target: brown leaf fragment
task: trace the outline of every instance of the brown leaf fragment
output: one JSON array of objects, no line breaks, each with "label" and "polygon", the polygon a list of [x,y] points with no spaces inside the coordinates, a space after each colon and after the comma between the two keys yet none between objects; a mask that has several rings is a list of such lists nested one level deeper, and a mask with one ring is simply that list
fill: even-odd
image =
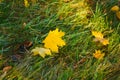
[{"label": "brown leaf fragment", "polygon": [[3,72],[8,72],[11,68],[12,70],[12,66],[7,66],[3,68]]}]

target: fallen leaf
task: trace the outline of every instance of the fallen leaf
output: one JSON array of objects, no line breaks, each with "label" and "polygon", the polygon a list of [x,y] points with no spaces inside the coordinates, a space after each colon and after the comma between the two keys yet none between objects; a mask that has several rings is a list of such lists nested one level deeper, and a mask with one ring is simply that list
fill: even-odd
[{"label": "fallen leaf", "polygon": [[30,5],[28,1],[29,0],[24,0],[24,5],[25,7],[29,7]]},{"label": "fallen leaf", "polygon": [[65,41],[63,39],[62,41],[62,36],[66,35],[65,34],[64,32],[60,31],[58,31],[58,27],[57,29],[49,32],[47,36],[43,42],[44,43],[44,47],[49,49],[54,52],[58,53],[58,46],[62,46],[61,47],[65,45]]},{"label": "fallen leaf", "polygon": [[93,31],[92,30],[92,35],[95,37],[93,41],[103,43],[101,44],[105,45],[109,44],[109,40],[104,38],[103,34],[101,32]]},{"label": "fallen leaf", "polygon": [[51,51],[49,49],[36,47],[36,48],[32,50],[34,57],[35,55],[39,55],[44,58],[45,58],[46,55],[51,55]]},{"label": "fallen leaf", "polygon": [[12,70],[12,66],[7,66],[3,68],[3,72],[8,72],[11,68]]},{"label": "fallen leaf", "polygon": [[19,52],[21,53],[25,53],[25,51],[30,49],[31,46],[32,48],[33,43],[30,41],[25,41],[19,45],[18,48]]},{"label": "fallen leaf", "polygon": [[104,45],[105,45],[109,44],[109,40],[107,39],[103,39],[99,41]]},{"label": "fallen leaf", "polygon": [[115,12],[119,11],[119,6],[116,5],[112,7],[111,10],[111,11]]},{"label": "fallen leaf", "polygon": [[102,54],[100,50],[96,50],[94,54],[92,55],[97,59],[103,59],[103,58],[105,54],[103,52]]},{"label": "fallen leaf", "polygon": [[92,30],[92,35],[97,38],[103,38],[103,34],[101,32],[93,31]]}]

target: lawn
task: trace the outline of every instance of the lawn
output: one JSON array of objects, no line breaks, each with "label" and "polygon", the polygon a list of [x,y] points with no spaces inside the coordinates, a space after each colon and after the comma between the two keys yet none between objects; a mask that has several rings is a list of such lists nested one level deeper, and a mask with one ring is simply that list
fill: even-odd
[{"label": "lawn", "polygon": [[120,0],[0,0],[0,80],[120,80],[120,8]]}]

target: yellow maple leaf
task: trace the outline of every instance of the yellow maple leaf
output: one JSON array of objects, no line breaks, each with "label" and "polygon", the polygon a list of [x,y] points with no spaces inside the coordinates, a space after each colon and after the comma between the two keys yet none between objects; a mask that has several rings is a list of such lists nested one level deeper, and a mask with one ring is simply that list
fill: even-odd
[{"label": "yellow maple leaf", "polygon": [[93,31],[92,30],[92,35],[97,38],[103,38],[103,34],[101,32]]},{"label": "yellow maple leaf", "polygon": [[96,50],[94,54],[92,55],[97,59],[103,59],[103,58],[105,54],[103,52],[102,54],[100,50]]},{"label": "yellow maple leaf", "polygon": [[60,31],[58,31],[58,27],[57,29],[49,32],[48,35],[43,42],[44,43],[44,47],[47,48],[48,48],[52,51],[58,53],[58,46],[62,46],[61,47],[65,45],[65,41],[63,39],[62,41],[62,36],[66,35],[65,34],[64,32]]},{"label": "yellow maple leaf", "polygon": [[39,55],[44,58],[46,55],[51,55],[51,51],[49,49],[36,47],[36,48],[31,51],[35,57],[35,55]]},{"label": "yellow maple leaf", "polygon": [[115,12],[119,11],[119,6],[116,5],[112,7],[111,10],[111,11]]}]

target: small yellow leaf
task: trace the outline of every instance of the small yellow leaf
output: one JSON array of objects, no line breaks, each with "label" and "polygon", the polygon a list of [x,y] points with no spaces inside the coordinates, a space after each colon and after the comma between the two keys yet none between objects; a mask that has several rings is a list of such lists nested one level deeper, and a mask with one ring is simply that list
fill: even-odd
[{"label": "small yellow leaf", "polygon": [[119,6],[116,5],[112,7],[111,10],[112,11],[116,12],[119,11]]},{"label": "small yellow leaf", "polygon": [[48,35],[43,42],[44,43],[44,47],[47,48],[48,48],[52,51],[58,53],[58,46],[62,46],[61,47],[65,45],[65,41],[63,39],[62,41],[62,36],[66,35],[65,34],[64,32],[60,31],[58,31],[58,27],[57,29],[49,32]]},{"label": "small yellow leaf", "polygon": [[25,7],[29,7],[30,4],[29,4],[28,0],[24,0],[24,5]]},{"label": "small yellow leaf", "polygon": [[31,51],[32,52],[33,52],[34,57],[35,55],[39,55],[44,58],[46,55],[51,55],[51,51],[49,49],[36,47],[36,48]]},{"label": "small yellow leaf", "polygon": [[102,54],[100,50],[96,50],[94,54],[92,55],[97,59],[103,59],[103,58],[105,54],[103,52]]},{"label": "small yellow leaf", "polygon": [[109,44],[109,40],[107,39],[103,39],[99,41],[104,45],[105,45]]},{"label": "small yellow leaf", "polygon": [[120,18],[120,11],[116,12],[116,15],[119,20]]},{"label": "small yellow leaf", "polygon": [[92,35],[97,38],[101,38],[99,39],[103,38],[103,34],[101,32],[93,31],[92,30]]}]

